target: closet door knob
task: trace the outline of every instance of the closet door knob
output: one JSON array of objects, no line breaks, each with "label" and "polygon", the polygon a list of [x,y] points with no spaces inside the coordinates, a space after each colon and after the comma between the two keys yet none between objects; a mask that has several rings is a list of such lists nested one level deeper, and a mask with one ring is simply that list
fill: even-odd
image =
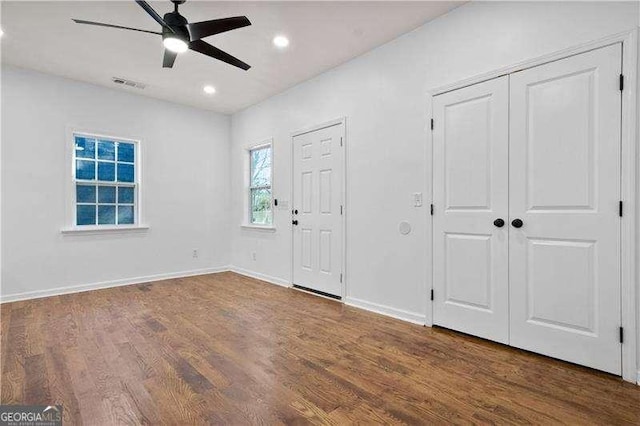
[{"label": "closet door knob", "polygon": [[497,218],[499,219],[494,220],[493,224],[497,227],[499,227],[499,228],[503,227],[505,223],[503,219],[501,218]]},{"label": "closet door knob", "polygon": [[523,221],[521,219],[517,218],[511,222],[511,223],[513,227],[517,228],[521,228],[523,225]]},{"label": "closet door knob", "polygon": [[292,225],[298,225],[298,220],[292,220]]}]

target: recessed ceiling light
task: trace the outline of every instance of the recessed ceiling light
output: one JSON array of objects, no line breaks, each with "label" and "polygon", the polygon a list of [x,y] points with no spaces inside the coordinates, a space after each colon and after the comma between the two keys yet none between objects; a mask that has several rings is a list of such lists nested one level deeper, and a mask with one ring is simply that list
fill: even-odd
[{"label": "recessed ceiling light", "polygon": [[216,91],[215,87],[214,87],[210,85],[206,85],[205,87],[204,85],[203,91],[207,94],[214,94]]},{"label": "recessed ceiling light", "polygon": [[274,45],[279,48],[284,48],[288,46],[289,44],[289,39],[286,37],[282,35],[277,35],[279,36],[274,37],[273,42]]}]

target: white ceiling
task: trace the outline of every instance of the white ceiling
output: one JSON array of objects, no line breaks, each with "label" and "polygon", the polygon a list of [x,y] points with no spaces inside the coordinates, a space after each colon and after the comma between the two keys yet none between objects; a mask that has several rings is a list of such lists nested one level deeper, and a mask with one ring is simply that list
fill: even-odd
[{"label": "white ceiling", "polygon": [[[180,12],[191,22],[245,14],[254,25],[207,38],[209,42],[253,66],[249,71],[244,71],[194,52],[187,52],[179,56],[173,69],[162,69],[162,45],[160,36],[136,32],[74,24],[71,17],[158,31],[159,27],[133,0],[127,1],[85,1],[55,2],[3,1],[1,7],[1,26],[5,34],[1,40],[2,62],[11,64],[223,113],[232,113],[256,103],[340,64],[417,27],[457,6],[463,2],[368,2],[248,2],[244,1],[228,2],[189,1],[180,7]],[[144,83],[148,86],[143,90],[114,85],[110,79],[115,76]],[[271,40],[278,34],[285,34],[292,42],[286,50],[277,50]],[[162,15],[173,8],[169,1],[149,2]],[[215,86],[218,92],[212,96],[204,96],[202,89],[206,83]]]}]

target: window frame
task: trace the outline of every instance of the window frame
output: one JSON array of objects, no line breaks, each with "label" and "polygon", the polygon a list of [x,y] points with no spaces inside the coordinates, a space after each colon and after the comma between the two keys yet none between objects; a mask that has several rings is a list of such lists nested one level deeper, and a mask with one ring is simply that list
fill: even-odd
[{"label": "window frame", "polygon": [[[274,173],[274,159],[273,140],[269,139],[259,143],[247,146],[245,150],[245,156],[248,165],[244,172],[247,180],[245,198],[247,204],[245,222],[247,224],[242,226],[246,228],[251,228],[271,230],[275,230],[274,224],[275,220],[274,191],[273,179]],[[256,186],[252,186],[251,179],[253,170],[251,162],[252,152],[262,149],[269,149],[271,162],[270,166],[269,185]],[[252,222],[253,215],[252,206],[252,191],[257,189],[270,189],[271,193],[270,199],[271,215],[271,223],[265,224],[256,223]]]},{"label": "window frame", "polygon": [[[142,167],[141,140],[136,138],[116,136],[106,133],[90,131],[74,128],[68,128],[67,147],[67,160],[70,167],[70,174],[66,177],[67,185],[67,226],[62,229],[62,233],[100,233],[104,231],[118,231],[145,230],[149,228],[144,223],[142,213]],[[82,137],[134,144],[134,182],[99,181],[96,173],[95,180],[76,179],[76,159],[82,160],[84,158],[76,157],[75,137]],[[134,188],[134,222],[130,224],[105,224],[77,225],[77,196],[76,185],[84,183],[97,189],[101,186],[108,186],[117,187],[122,186]],[[96,161],[96,171],[98,166],[97,151],[96,143],[96,158],[91,161]],[[97,199],[98,195],[96,190],[96,207],[99,203]],[[113,161],[117,167],[117,156]],[[116,214],[117,218],[117,197],[116,199]],[[96,211],[96,221],[98,220]]]}]

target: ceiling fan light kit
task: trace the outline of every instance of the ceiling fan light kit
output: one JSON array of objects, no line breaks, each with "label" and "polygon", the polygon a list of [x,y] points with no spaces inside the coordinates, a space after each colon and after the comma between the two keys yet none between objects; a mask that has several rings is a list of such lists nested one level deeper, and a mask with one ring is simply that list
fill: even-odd
[{"label": "ceiling fan light kit", "polygon": [[174,1],[175,8],[174,12],[165,14],[163,20],[169,27],[163,27],[162,35],[164,47],[170,51],[176,53],[181,53],[185,52],[189,49],[190,35],[187,28],[188,21],[183,16],[178,13],[178,5],[185,2],[183,0],[179,2]]},{"label": "ceiling fan light kit", "polygon": [[161,35],[164,47],[163,68],[172,68],[175,62],[177,54],[192,50],[242,69],[247,71],[251,66],[201,39],[206,37],[251,25],[251,23],[246,16],[241,16],[191,23],[179,13],[178,6],[187,0],[171,0],[174,4],[174,11],[167,13],[162,18],[145,0],[135,0],[137,4],[161,26],[162,32],[158,32],[84,20],[72,19],[75,23],[128,30]]},{"label": "ceiling fan light kit", "polygon": [[166,49],[172,52],[177,53],[182,53],[187,51],[189,47],[187,42],[180,38],[171,36],[163,38],[163,44]]}]

